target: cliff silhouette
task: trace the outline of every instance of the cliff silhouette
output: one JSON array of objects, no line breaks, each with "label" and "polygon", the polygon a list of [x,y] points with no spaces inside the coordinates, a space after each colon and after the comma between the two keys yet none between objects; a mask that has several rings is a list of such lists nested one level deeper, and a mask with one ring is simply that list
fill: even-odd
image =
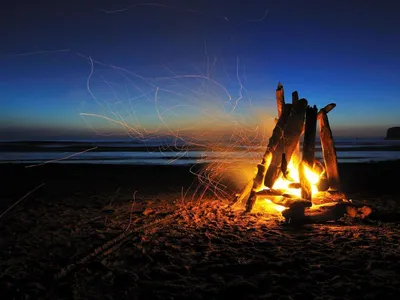
[{"label": "cliff silhouette", "polygon": [[400,140],[400,127],[392,127],[388,129],[387,132],[385,140]]}]

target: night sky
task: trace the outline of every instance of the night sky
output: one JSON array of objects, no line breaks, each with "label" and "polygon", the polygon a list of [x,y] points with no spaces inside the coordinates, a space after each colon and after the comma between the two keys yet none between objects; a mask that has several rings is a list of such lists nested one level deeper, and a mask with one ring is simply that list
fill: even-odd
[{"label": "night sky", "polygon": [[288,101],[292,91],[298,90],[300,95],[319,107],[334,101],[338,106],[330,114],[332,127],[336,136],[351,137],[384,137],[387,127],[400,125],[400,30],[399,5],[394,1],[345,0],[215,1],[192,0],[147,2],[90,0],[76,1],[6,1],[1,10],[0,81],[0,139],[101,138],[113,132],[123,132],[117,124],[86,114],[96,114],[117,120],[124,120],[141,135],[184,128],[188,131],[204,130],[222,122],[228,127],[238,121],[254,126],[276,116],[274,93],[278,81],[283,83]]}]

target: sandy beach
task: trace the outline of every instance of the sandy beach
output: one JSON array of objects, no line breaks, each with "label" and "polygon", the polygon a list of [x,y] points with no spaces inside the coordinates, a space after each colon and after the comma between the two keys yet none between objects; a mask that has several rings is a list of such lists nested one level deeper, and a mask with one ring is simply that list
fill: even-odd
[{"label": "sandy beach", "polygon": [[27,194],[32,192],[0,218],[0,281],[1,299],[302,299],[394,299],[400,291],[400,194],[398,188],[399,161],[364,164],[339,164],[344,193],[355,202],[369,205],[374,211],[368,219],[360,220],[343,219],[332,223],[295,227],[284,224],[280,215],[254,213],[246,215],[229,207],[231,199],[219,200],[207,193],[198,201],[199,195],[195,194],[196,176],[190,173],[188,166],[134,166],[50,164],[27,169],[21,164],[2,164],[0,168],[3,175],[0,204],[0,214]]}]

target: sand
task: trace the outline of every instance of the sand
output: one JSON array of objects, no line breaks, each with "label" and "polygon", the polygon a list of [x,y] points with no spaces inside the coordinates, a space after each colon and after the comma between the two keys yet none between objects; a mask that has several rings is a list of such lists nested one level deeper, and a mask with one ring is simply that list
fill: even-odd
[{"label": "sand", "polygon": [[396,184],[400,161],[371,164],[345,164],[340,166],[344,189],[355,202],[371,206],[375,211],[368,220],[344,218],[339,221],[325,224],[295,227],[284,224],[280,215],[257,213],[246,215],[229,207],[229,200],[217,200],[207,193],[200,202],[191,192],[184,194],[196,179],[189,171],[189,167],[54,165],[25,169],[20,165],[0,165],[3,176],[0,205],[0,213],[40,184],[45,183],[0,218],[0,281],[1,299],[292,299],[393,299],[400,291],[400,199]]}]

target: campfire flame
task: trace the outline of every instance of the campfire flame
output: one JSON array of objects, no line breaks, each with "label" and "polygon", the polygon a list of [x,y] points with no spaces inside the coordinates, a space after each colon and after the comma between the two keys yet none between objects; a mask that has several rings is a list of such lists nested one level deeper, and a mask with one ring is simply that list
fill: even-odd
[{"label": "campfire flame", "polygon": [[[291,194],[296,196],[301,197],[301,189],[297,188],[292,188],[288,186],[292,183],[300,183],[299,170],[300,163],[295,159],[293,159],[288,163],[289,177],[292,180],[289,180],[282,175],[278,178],[273,187],[275,189],[284,190],[287,194]],[[320,179],[321,175],[316,172],[305,165],[303,165],[304,171],[307,179],[312,187],[312,193],[314,194],[318,193],[317,185]]]},{"label": "campfire flame", "polygon": [[[274,184],[273,189],[283,191],[283,194],[289,194],[301,198],[301,188],[294,188],[290,187],[290,184],[296,183],[300,182],[299,170],[300,164],[299,160],[294,157],[288,164],[288,174],[286,177],[281,174]],[[319,193],[317,186],[322,174],[319,174],[305,165],[303,165],[303,169],[305,173],[306,178],[311,185],[313,196]],[[262,200],[266,200],[261,203],[267,211],[275,211],[280,212],[284,211],[287,207],[274,203],[267,196]],[[264,189],[268,189],[266,186]]]}]

